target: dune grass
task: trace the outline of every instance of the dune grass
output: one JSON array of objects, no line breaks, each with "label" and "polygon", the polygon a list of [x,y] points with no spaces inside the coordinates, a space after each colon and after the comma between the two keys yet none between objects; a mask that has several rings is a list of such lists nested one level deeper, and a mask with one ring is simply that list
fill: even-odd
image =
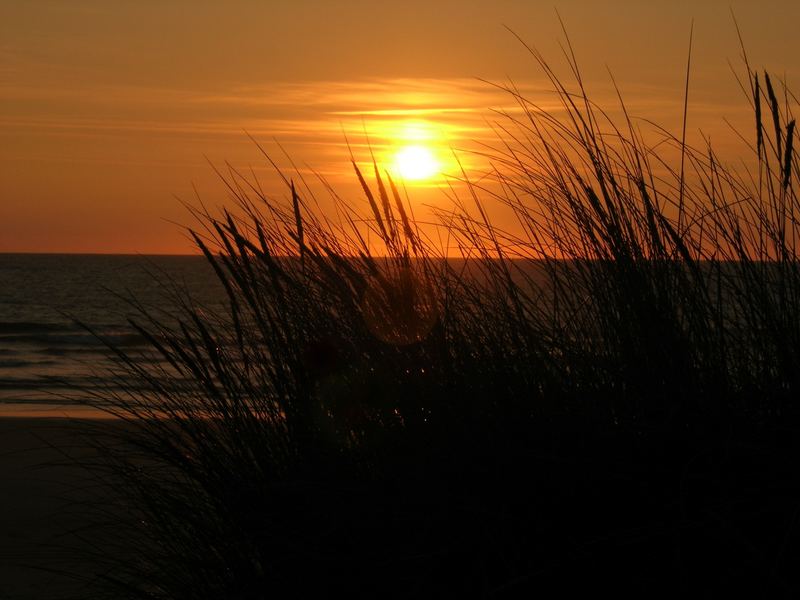
[{"label": "dune grass", "polygon": [[[627,112],[620,127],[586,96],[574,58],[575,83],[569,88],[532,49],[561,100],[561,112],[547,112],[509,88],[523,112],[509,116],[492,158],[495,185],[483,187],[465,176],[466,196],[439,223],[463,256],[450,257],[419,228],[398,185],[376,167],[369,175],[353,166],[366,198],[354,203],[335,196],[338,218],[324,217],[309,190],[287,179],[288,203],[265,195],[256,181],[233,170],[221,175],[238,208],[218,214],[194,208],[199,226],[190,232],[227,292],[227,310],[211,314],[184,297],[177,323],[144,310],[131,326],[147,339],[151,353],[141,356],[116,350],[129,390],[96,398],[100,407],[127,422],[117,443],[104,442],[99,470],[122,491],[120,507],[109,509],[109,545],[98,558],[109,567],[97,583],[114,598],[222,598],[309,597],[315,593],[379,597],[509,597],[558,585],[563,592],[603,588],[675,591],[749,589],[775,596],[799,591],[793,513],[798,497],[793,465],[800,365],[800,271],[798,267],[798,173],[794,117],[769,76],[747,69],[746,90],[753,108],[755,173],[728,168],[710,146],[697,149],[664,131],[661,143],[648,145]],[[513,211],[520,226],[512,233],[494,225],[490,215],[496,202]]]}]

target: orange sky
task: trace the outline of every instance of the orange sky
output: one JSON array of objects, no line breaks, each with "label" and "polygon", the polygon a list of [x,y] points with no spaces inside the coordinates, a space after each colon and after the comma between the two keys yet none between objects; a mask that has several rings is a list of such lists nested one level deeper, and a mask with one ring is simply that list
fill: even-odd
[{"label": "orange sky", "polygon": [[[694,49],[689,126],[710,133],[718,146],[735,145],[722,117],[741,124],[748,115],[727,61],[740,66],[738,43],[728,7],[736,12],[753,66],[766,67],[792,84],[800,77],[800,3],[789,1],[663,1],[405,0],[399,3],[314,0],[215,2],[3,0],[0,13],[0,251],[181,253],[193,251],[173,221],[188,223],[187,214],[175,197],[191,199],[193,182],[210,205],[225,203],[225,193],[205,160],[254,169],[268,192],[285,193],[243,131],[248,131],[285,165],[276,138],[304,171],[312,167],[344,193],[354,193],[343,130],[360,158],[365,158],[365,130],[380,161],[403,143],[410,122],[420,124],[442,149],[466,150],[493,139],[490,108],[510,107],[512,98],[479,80],[513,81],[544,105],[549,99],[533,61],[503,25],[509,26],[556,65],[563,65],[557,40],[562,39],[554,4],[564,19],[595,100],[613,102],[606,65],[612,70],[632,111],[675,129],[680,122],[689,24],[694,19]],[[424,189],[409,185],[410,196],[423,204],[447,201],[430,181]],[[477,159],[465,153],[465,165],[478,168]]]}]

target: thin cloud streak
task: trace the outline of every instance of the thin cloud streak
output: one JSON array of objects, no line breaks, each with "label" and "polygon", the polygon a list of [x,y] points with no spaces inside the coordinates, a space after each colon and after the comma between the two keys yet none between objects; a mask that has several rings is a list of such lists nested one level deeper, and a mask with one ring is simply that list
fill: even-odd
[{"label": "thin cloud streak", "polygon": [[[5,109],[0,121],[0,138],[12,141],[24,138],[32,142],[25,148],[13,147],[13,160],[39,160],[49,155],[48,138],[72,146],[70,160],[95,162],[112,164],[119,159],[115,150],[132,143],[143,144],[162,161],[194,161],[199,156],[223,144],[234,151],[230,157],[257,156],[247,135],[263,140],[275,140],[288,149],[296,160],[312,165],[318,171],[350,178],[348,141],[358,163],[370,163],[373,154],[385,162],[404,142],[404,130],[422,125],[450,169],[457,168],[449,156],[455,150],[464,153],[460,157],[466,168],[478,167],[479,159],[468,151],[497,144],[500,131],[527,110],[544,111],[556,115],[563,110],[553,91],[542,81],[506,81],[492,84],[478,79],[464,78],[434,79],[386,78],[369,80],[282,82],[234,87],[225,92],[130,85],[47,86],[30,83],[18,86],[0,82],[0,101]],[[672,98],[655,86],[623,86],[624,100],[633,114],[645,114],[656,122],[666,115],[674,117],[680,98]],[[727,114],[736,123],[742,110],[741,103],[704,102],[702,96],[690,104],[691,115]],[[591,97],[613,117],[619,110],[619,101],[610,82],[590,90]],[[97,138],[99,146],[90,150],[87,140]],[[7,149],[0,154],[12,157],[11,143],[4,143]],[[169,153],[161,146],[168,141]]]}]

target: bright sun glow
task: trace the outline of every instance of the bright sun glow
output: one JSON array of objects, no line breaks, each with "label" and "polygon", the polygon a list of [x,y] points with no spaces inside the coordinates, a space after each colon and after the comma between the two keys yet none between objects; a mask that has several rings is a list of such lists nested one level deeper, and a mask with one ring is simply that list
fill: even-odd
[{"label": "bright sun glow", "polygon": [[396,170],[404,179],[413,180],[419,180],[428,178],[438,173],[440,167],[439,163],[431,151],[423,146],[415,145],[410,145],[402,147],[396,154],[394,160],[394,165]]}]

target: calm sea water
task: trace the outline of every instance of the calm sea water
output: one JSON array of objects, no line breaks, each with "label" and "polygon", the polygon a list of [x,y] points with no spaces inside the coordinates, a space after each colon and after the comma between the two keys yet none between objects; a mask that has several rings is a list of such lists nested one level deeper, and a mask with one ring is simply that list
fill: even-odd
[{"label": "calm sea water", "polygon": [[[143,340],[132,332],[127,320],[138,313],[129,301],[133,298],[149,309],[169,313],[178,309],[168,291],[175,286],[186,289],[196,306],[217,310],[225,302],[225,293],[204,256],[148,256],[0,254],[0,415],[39,414],[44,415],[81,414],[77,396],[79,390],[105,390],[114,380],[102,375],[114,364],[98,336],[131,352],[144,347]],[[451,267],[462,273],[472,272],[463,261],[451,259]],[[527,274],[540,281],[537,267],[529,265],[523,269]],[[473,274],[480,279],[480,270]],[[79,322],[91,328],[91,333]]]},{"label": "calm sea water", "polygon": [[[116,380],[107,376],[108,368],[115,366],[101,338],[134,354],[145,343],[129,325],[128,319],[138,315],[131,298],[152,310],[169,312],[177,310],[177,305],[170,299],[170,289],[177,286],[188,291],[194,305],[216,310],[225,302],[225,292],[205,258],[201,256],[155,256],[44,254],[0,254],[0,415],[86,415],[88,411],[80,406],[79,397],[87,391],[106,391]],[[453,261],[453,268],[467,273],[460,261]]]},{"label": "calm sea water", "polygon": [[77,322],[86,324],[103,337],[134,352],[141,341],[127,325],[127,318],[136,313],[126,298],[134,297],[144,305],[169,312],[172,308],[165,292],[172,284],[185,285],[199,304],[213,308],[224,301],[224,292],[204,258],[199,256],[136,256],[0,254],[0,415],[19,414],[73,414],[79,410],[68,396],[74,396],[76,389],[88,389],[109,383],[98,376],[111,364],[103,344]]}]

